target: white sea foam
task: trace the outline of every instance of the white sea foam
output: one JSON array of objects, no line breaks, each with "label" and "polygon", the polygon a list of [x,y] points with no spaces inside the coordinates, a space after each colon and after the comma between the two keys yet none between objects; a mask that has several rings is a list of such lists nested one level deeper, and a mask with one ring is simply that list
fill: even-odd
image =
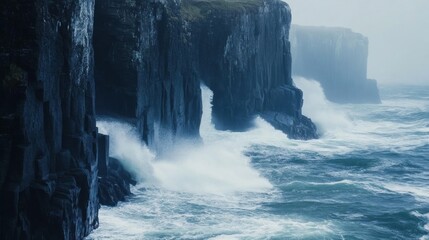
[{"label": "white sea foam", "polygon": [[[260,118],[255,119],[256,127],[248,132],[240,133],[217,131],[212,125],[210,119],[211,108],[210,101],[212,92],[203,86],[204,111],[201,128],[201,135],[204,141],[204,145],[194,145],[188,144],[172,153],[157,159],[140,141],[132,127],[126,124],[107,122],[99,122],[100,130],[111,135],[111,154],[120,159],[144,181],[143,186],[147,187],[147,178],[156,185],[147,188],[134,190],[135,196],[130,202],[121,204],[118,208],[102,208],[100,216],[101,228],[92,236],[96,239],[122,238],[131,239],[151,238],[214,239],[260,239],[269,237],[305,239],[341,238],[342,223],[331,221],[320,221],[299,216],[279,215],[262,210],[267,207],[265,204],[284,200],[284,196],[253,168],[248,157],[242,153],[254,145],[270,146],[264,156],[272,154],[271,146],[277,147],[288,154],[302,154],[302,159],[306,158],[308,153],[326,156],[340,154],[346,154],[358,150],[394,151],[400,153],[429,143],[429,139],[416,137],[409,133],[417,131],[428,132],[426,123],[414,122],[397,122],[372,118],[365,118],[368,113],[384,108],[407,114],[407,103],[420,108],[422,103],[413,102],[396,104],[391,101],[383,101],[382,105],[369,105],[357,106],[332,104],[326,100],[319,84],[298,79],[298,86],[304,88],[305,98],[304,113],[312,118],[323,131],[322,139],[307,141],[288,140],[283,133],[277,130]],[[326,182],[313,180],[302,184],[329,186],[353,185],[378,194],[409,194],[419,200],[428,202],[429,194],[424,187],[419,186],[391,183],[386,184],[376,176],[355,174],[348,169],[329,174],[337,179],[346,180]],[[293,175],[301,170],[305,173],[305,166],[289,164],[286,159],[284,165],[278,173]],[[385,160],[379,165],[380,171],[395,164]],[[429,226],[425,224],[424,229],[428,230]],[[420,217],[426,220],[426,214]],[[429,240],[426,235],[422,240]]]},{"label": "white sea foam", "polygon": [[301,143],[299,149],[304,150],[314,147],[314,151],[321,153],[336,153],[343,154],[352,151],[362,149],[371,149],[376,148],[380,150],[384,149],[402,152],[424,145],[429,144],[429,138],[415,138],[413,134],[417,131],[429,134],[427,123],[422,121],[411,122],[407,121],[398,122],[384,119],[370,118],[366,118],[367,113],[378,112],[381,110],[390,111],[394,114],[399,116],[421,111],[424,112],[429,112],[429,104],[424,101],[411,100],[391,101],[383,101],[382,105],[361,104],[363,105],[345,104],[341,105],[332,103],[327,100],[324,95],[323,90],[318,82],[300,77],[295,77],[294,81],[298,87],[302,89],[304,93],[304,100],[303,113],[311,118],[316,124],[323,134],[322,141],[312,141]]},{"label": "white sea foam", "polygon": [[334,223],[330,221],[305,219],[296,216],[274,215],[263,213],[251,213],[256,210],[247,208],[249,197],[251,203],[252,195],[242,196],[247,198],[237,198],[232,202],[230,197],[196,195],[162,190],[151,189],[144,192],[144,196],[139,194],[140,199],[136,199],[131,203],[124,203],[116,208],[105,208],[101,210],[101,216],[108,216],[100,219],[100,223],[103,229],[95,231],[92,235],[92,239],[200,239],[263,239],[271,237],[280,238],[287,236],[292,239],[313,238],[325,238],[329,236],[341,236],[342,231],[336,227]]},{"label": "white sea foam", "polygon": [[423,227],[423,228],[428,234],[424,236],[421,237],[420,240],[428,240],[429,238],[429,213],[423,214],[421,214],[421,213],[417,211],[413,211],[411,214],[419,218],[423,219],[426,223]]},{"label": "white sea foam", "polygon": [[134,127],[126,123],[108,120],[101,120],[96,123],[100,133],[109,135],[110,139],[110,149],[109,155],[121,161],[126,169],[132,173],[140,181],[152,181],[153,171],[152,162],[155,156],[149,150],[141,141]]},{"label": "white sea foam", "polygon": [[382,186],[387,189],[391,191],[403,194],[407,194],[412,196],[418,200],[428,202],[429,200],[429,188],[426,186],[416,186],[408,184],[388,183],[384,183]]},{"label": "white sea foam", "polygon": [[260,176],[259,173],[250,166],[250,159],[242,154],[241,149],[223,142],[213,142],[193,148],[189,147],[185,149],[179,150],[174,152],[174,159],[164,159],[158,160],[153,163],[154,171],[154,175],[160,182],[162,186],[171,190],[191,192],[202,192],[219,194],[237,191],[244,191],[263,192],[272,187],[268,180]]},{"label": "white sea foam", "polygon": [[304,115],[310,116],[318,126],[321,131],[326,134],[340,129],[349,128],[353,126],[353,122],[350,120],[349,116],[336,105],[328,101],[325,96],[322,88],[320,85],[320,83],[313,80],[308,80],[304,78],[300,77],[295,77],[294,81],[298,88],[303,89],[304,97],[304,105],[302,110]]},{"label": "white sea foam", "polygon": [[301,184],[317,186],[326,186],[343,185],[357,185],[361,183],[359,183],[351,180],[345,179],[344,180],[331,182],[305,182],[293,181],[287,184],[290,185]]},{"label": "white sea foam", "polygon": [[[202,126],[204,144],[183,143],[180,147],[159,158],[155,157],[141,141],[134,127],[129,124],[111,121],[99,121],[97,125],[102,133],[110,135],[111,143],[110,155],[122,161],[129,170],[141,180],[149,181],[170,190],[201,193],[222,194],[232,192],[262,192],[268,190],[273,186],[255,170],[250,166],[250,158],[243,154],[244,149],[256,141],[267,139],[273,137],[261,128],[245,133],[233,133],[216,131],[210,121],[211,109],[210,101],[212,93],[208,88],[203,87],[204,100],[204,112]],[[285,136],[278,131],[277,135]]]}]

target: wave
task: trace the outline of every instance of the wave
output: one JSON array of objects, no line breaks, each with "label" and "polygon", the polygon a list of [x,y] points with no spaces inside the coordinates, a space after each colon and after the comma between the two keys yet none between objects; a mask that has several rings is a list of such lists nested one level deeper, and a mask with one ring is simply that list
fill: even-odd
[{"label": "wave", "polygon": [[152,161],[154,160],[155,156],[141,141],[135,127],[127,123],[113,120],[103,120],[103,119],[96,122],[100,133],[109,135],[110,146],[109,151],[109,155],[114,158],[118,159],[131,174],[136,177],[138,181],[153,181],[153,170]]},{"label": "wave", "polygon": [[[255,128],[247,132],[217,131],[211,123],[211,91],[202,86],[204,112],[200,131],[204,144],[184,143],[169,154],[157,157],[147,149],[137,136],[136,130],[130,125],[109,121],[99,121],[100,131],[111,134],[111,154],[127,163],[128,168],[139,174],[143,182],[132,191],[136,194],[117,208],[103,207],[100,211],[102,228],[91,235],[96,239],[122,238],[133,239],[143,238],[154,239],[170,238],[179,239],[254,239],[265,238],[320,239],[325,238],[339,239],[356,234],[369,237],[379,230],[389,235],[392,227],[360,223],[368,215],[378,213],[374,206],[380,206],[382,215],[387,210],[394,212],[405,203],[413,206],[426,206],[429,199],[429,192],[420,183],[427,179],[428,174],[415,172],[426,170],[424,153],[429,145],[423,119],[426,114],[413,114],[418,108],[409,111],[400,103],[395,107],[393,102],[385,101],[387,105],[339,105],[327,102],[319,85],[304,79],[309,86],[304,91],[305,96],[304,113],[310,116],[323,130],[322,139],[307,141],[291,140],[260,118],[255,119]],[[419,212],[414,212],[420,221],[413,217],[412,226],[417,228],[417,238],[428,232],[421,240],[429,240],[429,219],[424,208],[419,207]],[[400,211],[408,218],[411,210]],[[330,213],[341,217],[325,218]],[[393,118],[389,116],[396,114],[397,110],[404,111]],[[401,121],[409,117],[418,121]],[[394,222],[402,217],[394,215]],[[381,207],[384,201],[393,201]],[[309,99],[306,95],[313,95],[314,100]],[[355,232],[357,228],[369,230]],[[404,166],[410,168],[406,175]],[[326,113],[332,114],[329,118],[324,117]],[[408,162],[415,164],[408,166]]]},{"label": "wave", "polygon": [[318,82],[300,77],[295,77],[294,82],[304,93],[304,100],[303,113],[312,119],[316,124],[322,133],[321,141],[311,141],[302,144],[301,149],[309,149],[305,145],[315,146],[315,150],[323,153],[333,153],[344,154],[348,152],[359,150],[381,150],[386,149],[401,152],[408,151],[429,144],[429,131],[427,121],[427,117],[429,113],[429,103],[426,101],[418,101],[414,99],[402,98],[398,99],[394,96],[389,96],[389,100],[383,100],[383,104],[336,104],[328,101],[324,95],[323,90]]},{"label": "wave", "polygon": [[426,222],[425,223],[422,228],[424,228],[422,229],[428,233],[428,234],[424,236],[421,237],[420,240],[428,240],[429,238],[429,213],[423,214],[417,211],[413,211],[411,214],[416,217],[421,219]]},{"label": "wave", "polygon": [[425,186],[415,186],[407,184],[387,183],[381,184],[384,188],[397,193],[403,194],[407,194],[412,196],[417,200],[424,202],[428,202],[429,200],[429,189]]},{"label": "wave", "polygon": [[344,179],[344,180],[329,182],[309,182],[293,181],[288,183],[287,185],[305,185],[322,186],[326,186],[343,185],[355,185],[360,183],[356,182],[355,182],[351,180]]},{"label": "wave", "polygon": [[346,128],[349,128],[353,126],[353,123],[350,118],[347,114],[339,108],[337,104],[332,103],[327,100],[324,93],[320,83],[313,80],[309,80],[301,77],[295,77],[294,82],[298,88],[302,90],[304,94],[304,103],[302,111],[304,115],[310,116],[317,125],[319,129],[322,133],[327,134],[333,131]]},{"label": "wave", "polygon": [[100,222],[103,229],[97,230],[91,235],[92,239],[207,239],[264,239],[268,237],[282,239],[286,238],[293,239],[317,239],[330,238],[337,239],[343,231],[332,221],[317,219],[309,219],[297,216],[274,215],[263,213],[254,212],[240,206],[240,201],[233,204],[221,198],[213,197],[204,197],[200,199],[194,195],[183,195],[163,191],[159,192],[150,190],[146,192],[147,198],[130,203],[121,204],[119,208],[102,208]]},{"label": "wave", "polygon": [[263,140],[273,137],[261,128],[245,133],[218,132],[211,123],[211,103],[212,93],[208,88],[203,87],[204,112],[201,129],[204,144],[195,144],[187,142],[179,143],[180,147],[176,148],[169,153],[158,157],[151,153],[139,138],[135,128],[128,124],[120,122],[102,120],[97,123],[101,133],[110,135],[111,143],[110,155],[122,161],[127,169],[137,176],[140,180],[155,184],[160,187],[175,191],[186,192],[220,194],[235,192],[262,192],[269,191],[272,187],[271,183],[252,168],[250,158],[243,154],[246,147],[252,143],[253,139]]}]

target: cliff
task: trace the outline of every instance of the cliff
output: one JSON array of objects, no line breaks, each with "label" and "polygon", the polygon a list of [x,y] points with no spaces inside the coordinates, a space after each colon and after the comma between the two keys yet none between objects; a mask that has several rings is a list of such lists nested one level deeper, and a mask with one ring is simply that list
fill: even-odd
[{"label": "cliff", "polygon": [[166,150],[180,140],[199,141],[199,128],[202,114],[201,81],[213,89],[213,119],[217,128],[239,131],[247,129],[258,114],[293,138],[305,139],[317,137],[314,124],[301,114],[302,92],[294,86],[291,77],[291,56],[288,35],[290,23],[290,8],[279,0],[218,0],[214,1],[196,0],[175,1],[103,0],[26,1],[4,0],[0,6],[0,233],[1,239],[82,239],[98,226],[99,202],[114,206],[130,192],[129,185],[136,183],[116,159],[109,158],[108,136],[99,134],[95,124],[96,114],[123,118],[136,124],[143,140],[159,153]]},{"label": "cliff", "polygon": [[175,1],[142,1],[134,0],[122,2],[112,0],[96,1],[95,36],[95,47],[97,96],[97,106],[98,114],[130,119],[137,125],[143,140],[150,146],[158,152],[164,151],[179,139],[198,139],[202,110],[200,83],[193,70],[193,62],[187,38],[186,26],[180,17],[180,8]]},{"label": "cliff", "polygon": [[213,92],[213,122],[218,129],[225,130],[242,131],[248,129],[257,115],[261,115],[275,126],[288,134],[290,138],[307,139],[317,137],[316,129],[309,119],[301,115],[302,99],[302,92],[293,86],[291,75],[291,56],[288,36],[291,16],[289,7],[285,2],[274,0],[232,1],[226,0],[206,1],[202,0],[168,1],[130,1],[121,4],[113,0],[96,2],[95,45],[97,96],[97,109],[110,108],[98,113],[110,116],[119,116],[136,122],[143,139],[150,146],[159,152],[172,145],[179,139],[198,139],[202,111],[200,82],[205,83]]},{"label": "cliff", "polygon": [[291,35],[293,62],[293,74],[299,76],[316,80],[320,82],[323,89],[328,100],[339,103],[380,103],[380,99],[376,81],[367,78],[368,39],[362,35],[345,28],[311,27],[294,25],[291,30]]},{"label": "cliff", "polygon": [[181,11],[189,23],[192,34],[192,45],[196,52],[196,71],[199,77],[213,92],[213,100],[212,119],[217,129],[225,130],[242,131],[251,127],[255,116],[260,115],[276,127],[284,131],[291,138],[306,139],[316,137],[316,131],[310,120],[301,115],[302,99],[302,92],[293,86],[291,75],[291,59],[289,33],[291,14],[289,6],[281,1],[210,1],[189,0],[183,4]]},{"label": "cliff", "polygon": [[0,5],[0,179],[0,235],[2,239],[81,239],[98,226],[97,167],[97,152],[94,99],[92,34],[94,0],[54,1],[22,1],[4,0]]}]

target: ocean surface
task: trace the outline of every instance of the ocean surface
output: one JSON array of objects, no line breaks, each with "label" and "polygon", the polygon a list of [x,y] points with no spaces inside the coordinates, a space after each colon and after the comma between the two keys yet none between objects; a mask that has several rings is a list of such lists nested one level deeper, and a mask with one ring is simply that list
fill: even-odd
[{"label": "ocean surface", "polygon": [[204,110],[201,134],[205,145],[184,144],[181,148],[162,158],[156,158],[139,140],[132,127],[126,124],[112,121],[98,121],[100,131],[111,134],[111,155],[122,160],[129,170],[137,176],[140,182],[133,190],[134,195],[116,208],[102,207],[100,211],[100,227],[87,239],[363,239],[429,239],[429,88],[408,86],[381,86],[382,105],[338,105],[327,102],[319,85],[315,82],[297,78],[295,83],[304,90],[305,105],[303,112],[317,124],[322,135],[319,140],[305,141],[290,140],[261,119],[257,119],[253,130],[243,133],[217,132],[210,123],[210,104],[211,92],[203,86]]}]

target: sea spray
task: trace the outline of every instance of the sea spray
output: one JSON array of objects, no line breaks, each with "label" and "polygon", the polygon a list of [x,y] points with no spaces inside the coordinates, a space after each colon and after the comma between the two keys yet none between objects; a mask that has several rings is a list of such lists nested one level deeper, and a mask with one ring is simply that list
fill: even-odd
[{"label": "sea spray", "polygon": [[320,131],[324,134],[329,134],[337,130],[348,128],[352,127],[352,122],[348,116],[346,115],[344,111],[341,111],[337,104],[332,103],[327,100],[324,93],[322,88],[319,82],[312,80],[307,79],[300,77],[295,77],[294,82],[299,89],[303,90],[304,96],[303,114],[311,118],[315,123]]},{"label": "sea spray", "polygon": [[[389,95],[382,91],[383,105],[338,105],[327,102],[327,106],[339,111],[350,123],[339,128],[334,116],[326,125],[325,134],[319,140],[303,141],[290,140],[258,117],[255,128],[245,133],[239,133],[216,131],[210,124],[210,91],[202,90],[206,107],[201,133],[205,147],[189,146],[178,155],[149,162],[154,169],[152,174],[161,180],[154,186],[135,188],[133,197],[116,208],[103,207],[100,211],[100,228],[90,236],[95,239],[272,239],[428,239],[428,214],[429,207],[425,185],[429,180],[428,158],[429,154],[427,119],[426,115],[429,111],[428,101],[415,92],[394,91]],[[227,182],[215,178],[222,176],[224,168],[204,163],[225,159],[238,155],[241,161],[221,163],[238,171],[242,168],[250,174],[238,175],[249,179],[256,172],[257,184],[241,183],[228,189]],[[156,164],[172,164],[175,171],[188,173],[171,177],[157,174],[164,168]],[[272,188],[260,192],[259,183],[268,180]],[[202,166],[186,170],[192,164],[198,165],[199,157]],[[318,111],[307,98],[304,104]],[[315,91],[311,93],[323,96],[323,91]],[[176,180],[189,175],[194,175],[188,179]],[[223,159],[224,151],[231,155]],[[239,193],[240,189],[252,191]],[[198,148],[201,154],[194,153]],[[312,112],[306,112],[312,118]]]},{"label": "sea spray", "polygon": [[127,171],[128,170],[139,181],[153,182],[153,172],[152,161],[154,160],[155,156],[141,141],[134,126],[124,122],[111,120],[100,120],[96,122],[100,133],[109,135],[110,143],[109,156],[120,160]]},{"label": "sea spray", "polygon": [[[197,144],[187,141],[177,143],[179,147],[172,148],[171,152],[156,157],[141,141],[135,128],[127,123],[102,120],[97,123],[101,133],[110,135],[111,143],[110,155],[122,161],[128,170],[129,170],[141,180],[173,191],[218,194],[226,194],[236,192],[263,192],[272,188],[271,184],[256,171],[250,164],[250,158],[244,155],[245,148],[248,147],[260,137],[272,138],[269,131],[258,129],[245,133],[218,132],[211,123],[211,101],[212,93],[207,87],[202,87],[203,93],[204,111],[201,129],[204,144]],[[286,137],[272,128],[270,130],[280,137]]]}]

